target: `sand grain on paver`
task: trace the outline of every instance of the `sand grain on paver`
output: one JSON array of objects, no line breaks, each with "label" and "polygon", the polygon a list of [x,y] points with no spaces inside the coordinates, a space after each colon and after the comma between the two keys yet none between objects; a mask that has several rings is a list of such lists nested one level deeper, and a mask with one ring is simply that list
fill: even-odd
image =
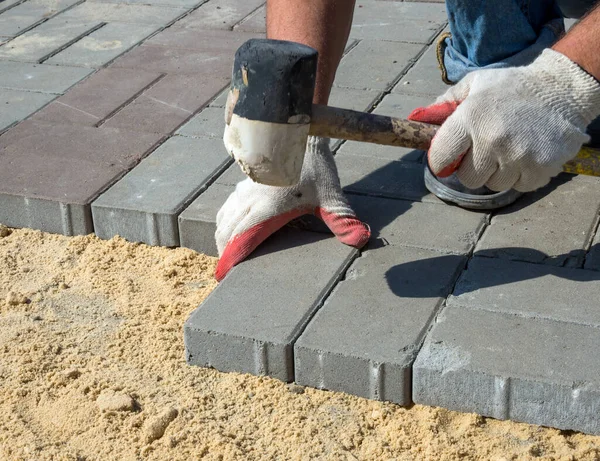
[{"label": "sand grain on paver", "polygon": [[185,249],[168,249],[128,243],[118,237],[105,242],[91,236],[69,238],[25,229],[15,231],[0,225],[0,411],[0,459],[8,461],[27,459],[151,460],[230,459],[295,459],[506,460],[597,460],[600,456],[599,438],[419,406],[408,409],[340,394],[290,386],[272,379],[229,373],[187,366],[183,357],[182,325],[187,317],[216,285],[212,277],[216,260]]}]

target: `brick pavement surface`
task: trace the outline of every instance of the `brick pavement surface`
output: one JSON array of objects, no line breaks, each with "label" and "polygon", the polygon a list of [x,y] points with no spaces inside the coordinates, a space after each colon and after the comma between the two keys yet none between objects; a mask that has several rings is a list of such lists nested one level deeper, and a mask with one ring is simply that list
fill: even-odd
[{"label": "brick pavement surface", "polygon": [[[421,151],[332,140],[342,183],[355,212],[372,227],[372,240],[362,253],[341,244],[316,219],[302,218],[273,235],[250,259],[236,267],[187,321],[184,331],[187,359],[191,364],[273,376],[280,379],[406,405],[415,402],[599,434],[597,414],[600,403],[597,300],[600,290],[599,179],[564,175],[506,210],[489,214],[469,212],[443,203],[424,189]],[[0,143],[0,223],[72,235],[93,232],[107,239],[118,233],[129,239],[160,245],[182,245],[217,256],[214,238],[216,213],[244,175],[222,149],[223,113],[234,51],[248,38],[265,36],[265,8],[263,0],[5,0],[0,6],[0,108]],[[330,105],[404,117],[414,108],[431,102],[448,87],[440,79],[434,44],[446,25],[444,4],[385,0],[358,0],[354,23],[330,99]]]}]

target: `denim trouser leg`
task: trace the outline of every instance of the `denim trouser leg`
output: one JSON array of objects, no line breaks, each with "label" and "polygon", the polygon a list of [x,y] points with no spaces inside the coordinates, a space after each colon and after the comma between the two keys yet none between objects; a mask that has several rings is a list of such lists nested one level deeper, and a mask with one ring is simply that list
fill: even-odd
[{"label": "denim trouser leg", "polygon": [[[471,71],[483,68],[494,68],[525,65],[533,61],[543,49],[552,45],[564,31],[563,15],[570,17],[579,17],[595,4],[594,0],[446,0],[451,38],[446,38],[444,60],[448,80],[456,82]],[[590,127],[589,132],[600,130],[600,119],[594,121]]]}]

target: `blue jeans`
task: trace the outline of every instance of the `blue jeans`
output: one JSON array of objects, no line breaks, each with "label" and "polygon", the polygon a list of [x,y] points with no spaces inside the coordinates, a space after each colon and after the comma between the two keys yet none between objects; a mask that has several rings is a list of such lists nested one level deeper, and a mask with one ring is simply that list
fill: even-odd
[{"label": "blue jeans", "polygon": [[[550,47],[564,31],[563,17],[580,17],[595,4],[595,0],[446,0],[451,38],[446,38],[444,60],[448,80],[456,82],[469,72],[483,68],[495,68],[524,65],[534,60],[544,48]],[[593,138],[600,137],[600,118],[593,121],[588,130]]]}]

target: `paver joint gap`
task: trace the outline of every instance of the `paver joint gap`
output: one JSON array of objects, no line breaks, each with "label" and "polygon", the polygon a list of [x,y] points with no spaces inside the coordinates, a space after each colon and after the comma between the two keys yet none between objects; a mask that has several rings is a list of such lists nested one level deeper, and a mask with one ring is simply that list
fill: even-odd
[{"label": "paver joint gap", "polygon": [[[231,26],[229,30],[232,31],[236,28],[235,27],[240,25],[247,19],[264,6],[264,3],[254,9],[249,13],[237,22]],[[208,0],[206,1],[211,1],[209,0]]]},{"label": "paver joint gap", "polygon": [[43,63],[57,54],[68,48],[79,41],[83,38],[89,35],[107,25],[108,23],[104,22],[100,22],[100,23],[69,41],[41,58],[37,61],[38,65]]},{"label": "paver joint gap", "polygon": [[150,89],[167,76],[167,73],[162,73],[152,81],[142,88],[123,103],[95,124],[94,126],[98,128],[104,124],[128,106],[134,101],[141,95],[145,92]]}]

